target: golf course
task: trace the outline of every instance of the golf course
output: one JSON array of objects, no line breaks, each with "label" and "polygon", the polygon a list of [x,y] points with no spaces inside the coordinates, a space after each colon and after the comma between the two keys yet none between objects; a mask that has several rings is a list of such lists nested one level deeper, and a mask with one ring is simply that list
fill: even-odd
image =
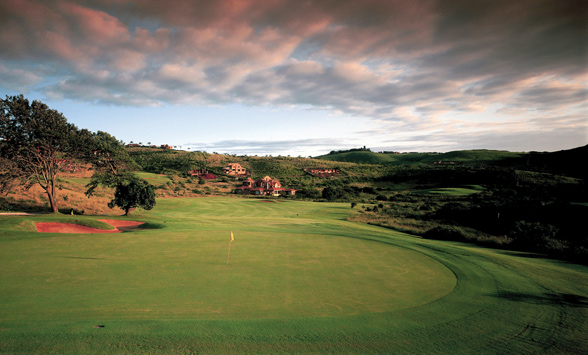
[{"label": "golf course", "polygon": [[[157,207],[150,211],[137,210],[129,216],[0,215],[0,354],[216,354],[221,353],[306,354],[310,353],[491,354],[579,354],[588,352],[588,268],[531,254],[478,247],[464,243],[427,240],[380,227],[346,221],[353,212],[348,203],[320,203],[307,201],[246,199],[223,197],[159,199]],[[117,233],[39,233],[35,223],[59,222],[112,230],[104,218],[145,222],[137,228]]]}]

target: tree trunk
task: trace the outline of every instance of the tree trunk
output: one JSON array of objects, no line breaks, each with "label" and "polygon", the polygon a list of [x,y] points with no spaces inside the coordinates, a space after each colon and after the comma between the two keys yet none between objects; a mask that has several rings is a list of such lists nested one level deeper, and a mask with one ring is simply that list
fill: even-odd
[{"label": "tree trunk", "polygon": [[58,208],[56,204],[55,198],[54,191],[55,190],[50,187],[48,187],[45,189],[50,203],[50,207],[52,212],[55,213],[59,213]]}]

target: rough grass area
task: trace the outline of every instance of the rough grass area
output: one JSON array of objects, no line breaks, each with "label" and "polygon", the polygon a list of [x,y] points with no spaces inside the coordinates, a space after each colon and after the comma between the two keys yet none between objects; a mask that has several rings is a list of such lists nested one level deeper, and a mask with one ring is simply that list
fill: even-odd
[{"label": "rough grass area", "polygon": [[[66,177],[58,179],[58,183],[61,189],[57,192],[56,202],[60,212],[69,214],[72,208],[76,214],[81,214],[90,215],[115,213],[121,210],[113,210],[107,207],[108,202],[113,198],[113,189],[99,187],[93,197],[89,198],[83,193],[86,191],[85,185],[89,182],[89,178],[83,177]],[[49,203],[46,194],[43,189],[36,185],[27,190],[18,186],[5,197],[0,197],[0,210],[9,211],[17,211],[44,212],[49,211]]]},{"label": "rough grass area", "polygon": [[[465,244],[420,239],[391,230],[344,221],[352,210],[345,204],[301,202],[261,203],[256,200],[231,198],[159,199],[157,209],[137,212],[131,217],[164,227],[151,230],[137,230],[120,234],[70,235],[45,235],[15,227],[40,216],[0,217],[0,337],[1,352],[34,354],[69,353],[176,354],[209,353],[536,353],[556,354],[584,352],[588,345],[588,267],[560,263],[533,255],[484,249]],[[235,241],[229,244],[229,232],[234,232]]]}]

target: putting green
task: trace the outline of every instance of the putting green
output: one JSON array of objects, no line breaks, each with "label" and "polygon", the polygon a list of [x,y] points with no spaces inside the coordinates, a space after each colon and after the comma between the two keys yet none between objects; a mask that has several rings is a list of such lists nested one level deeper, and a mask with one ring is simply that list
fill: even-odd
[{"label": "putting green", "polygon": [[[265,319],[343,316],[399,310],[429,303],[450,293],[456,285],[455,275],[441,263],[421,253],[364,239],[357,231],[347,231],[334,224],[311,222],[306,217],[278,217],[281,206],[268,207],[258,201],[232,201],[232,208],[215,199],[198,205],[202,213],[179,219],[167,214],[163,215],[166,228],[113,235],[51,234],[45,238],[22,239],[13,243],[9,255],[3,255],[6,285],[0,293],[2,319],[9,320],[70,318],[163,319]],[[211,217],[201,228],[197,220],[213,203],[217,210],[230,210],[241,226],[230,225],[225,218],[211,224]],[[267,210],[263,217],[254,216],[257,205]],[[235,233],[229,256],[229,230]],[[32,295],[42,295],[43,302],[31,302]]]}]

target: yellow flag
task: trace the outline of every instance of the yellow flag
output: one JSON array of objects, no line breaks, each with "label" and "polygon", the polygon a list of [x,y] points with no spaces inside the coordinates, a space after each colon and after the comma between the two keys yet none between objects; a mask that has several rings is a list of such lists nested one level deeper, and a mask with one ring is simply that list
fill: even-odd
[{"label": "yellow flag", "polygon": [[234,241],[234,238],[232,230],[230,233],[230,242]]}]

